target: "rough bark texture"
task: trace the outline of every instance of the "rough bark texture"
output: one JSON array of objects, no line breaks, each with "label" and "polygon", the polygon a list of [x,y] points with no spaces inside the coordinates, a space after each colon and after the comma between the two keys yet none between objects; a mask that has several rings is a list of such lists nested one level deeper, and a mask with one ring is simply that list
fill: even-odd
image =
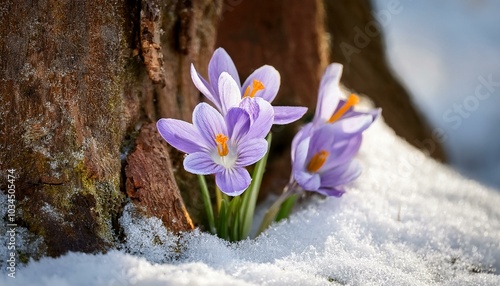
[{"label": "rough bark texture", "polygon": [[[136,163],[154,171],[167,173],[162,182],[142,183],[140,192],[131,190],[131,194],[142,199],[140,203],[147,214],[156,215],[177,231],[193,228],[184,210],[176,185],[172,183],[171,168],[164,146],[139,136],[138,146],[134,149],[136,138],[141,125],[167,116],[188,119],[195,103],[199,101],[199,94],[191,84],[189,74],[189,62],[206,65],[213,49],[217,18],[222,6],[220,1],[170,1],[152,6],[158,17],[149,17],[156,29],[150,42],[144,43],[146,19],[140,15],[146,1],[21,1],[3,1],[0,5],[0,18],[5,29],[0,30],[0,103],[3,108],[0,114],[0,189],[7,190],[6,169],[16,168],[17,224],[43,240],[37,253],[27,253],[33,256],[45,255],[56,256],[69,251],[93,252],[106,250],[115,244],[115,223],[125,199],[123,165],[130,150],[136,150],[130,155],[129,170]],[[158,209],[159,205],[145,198],[163,198],[171,195],[176,199]],[[129,171],[132,183],[140,182],[135,172]],[[146,166],[145,162],[164,164],[160,166]],[[149,126],[142,132],[154,132]],[[174,225],[172,219],[183,223]]]},{"label": "rough bark texture", "polygon": [[[120,189],[120,144],[125,131],[121,128],[122,92],[124,79],[125,56],[130,31],[125,30],[126,10],[124,4],[95,3],[101,1],[78,1],[74,2],[54,1],[3,1],[2,25],[9,28],[0,30],[1,68],[1,83],[0,88],[2,112],[0,137],[2,141],[0,152],[1,171],[5,172],[6,168],[15,168],[17,175],[16,196],[19,210],[17,223],[43,237],[48,255],[57,255],[70,251],[103,251],[114,243],[112,226],[117,216],[124,196]],[[5,175],[2,174],[2,190],[5,185]]]},{"label": "rough bark texture", "polygon": [[[222,0],[199,0],[197,1],[172,1],[160,6],[161,12],[156,25],[163,31],[160,35],[161,51],[163,59],[163,75],[164,81],[154,85],[144,74],[141,93],[144,99],[143,103],[145,122],[155,122],[160,118],[175,118],[191,122],[192,112],[195,106],[201,99],[200,94],[192,82],[190,74],[190,66],[192,62],[197,66],[207,67],[216,41],[217,25],[222,9]],[[177,151],[170,149],[170,156],[172,160],[174,173],[176,177],[188,210],[195,225],[203,221],[202,203],[196,176],[186,172],[182,165],[184,155]]]},{"label": "rough bark texture", "polygon": [[154,123],[150,123],[142,126],[141,131],[136,141],[136,146],[134,151],[128,156],[127,165],[125,169],[126,177],[126,190],[127,194],[135,203],[141,209],[149,216],[155,216],[162,219],[164,225],[169,229],[175,232],[180,232],[193,229],[193,224],[187,212],[177,186],[173,172],[172,165],[168,153],[167,144],[158,133]]},{"label": "rough bark texture", "polygon": [[[425,150],[433,157],[440,160],[445,160],[445,155],[439,142],[434,139],[425,121],[419,112],[415,109],[407,90],[395,79],[390,70],[385,55],[382,35],[375,21],[370,0],[325,0],[325,8],[327,12],[327,27],[332,39],[332,61],[339,62],[344,65],[344,71],[342,79],[343,84],[354,91],[368,96],[379,106],[383,108],[383,116],[388,125],[392,127],[396,133],[418,148]],[[397,17],[398,5],[392,6],[390,11],[389,7],[383,11],[384,15],[381,21],[390,21],[390,17]]]}]

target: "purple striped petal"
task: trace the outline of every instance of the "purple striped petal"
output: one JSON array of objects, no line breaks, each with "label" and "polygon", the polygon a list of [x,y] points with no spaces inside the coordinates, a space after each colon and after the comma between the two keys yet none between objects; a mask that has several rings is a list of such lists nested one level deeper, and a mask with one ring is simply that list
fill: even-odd
[{"label": "purple striped petal", "polygon": [[293,163],[293,177],[297,182],[303,189],[312,191],[317,190],[320,186],[320,175],[316,173],[313,174],[306,171],[306,163],[307,153],[309,148],[310,138],[306,138],[299,143],[296,149],[295,157],[295,161]]},{"label": "purple striped petal", "polygon": [[305,170],[305,166],[308,153],[309,145],[310,141],[310,137],[307,137],[299,142],[295,150],[293,165],[293,169],[296,170]]},{"label": "purple striped petal", "polygon": [[200,151],[208,148],[204,142],[200,137],[201,137],[194,126],[192,124],[182,121],[174,119],[160,119],[157,123],[157,128],[161,136],[171,145],[175,148],[185,153],[192,153]]},{"label": "purple striped petal", "polygon": [[272,102],[276,96],[278,92],[280,85],[281,78],[279,72],[273,67],[268,65],[264,65],[253,72],[245,81],[241,89],[241,92],[243,95],[249,85],[252,89],[253,80],[259,80],[264,85],[264,89],[256,93],[256,96],[261,97],[267,101]]},{"label": "purple striped petal", "polygon": [[334,156],[332,148],[334,145],[336,139],[335,128],[330,125],[323,125],[322,127],[314,131],[311,137],[309,145],[308,154],[306,160],[308,163],[312,158],[312,157],[318,153],[323,150],[330,153],[329,157]]},{"label": "purple striped petal", "polygon": [[307,108],[305,107],[283,106],[274,106],[274,124],[282,125],[291,123],[299,119],[307,112]]},{"label": "purple striped petal", "polygon": [[295,179],[300,186],[301,187],[305,190],[310,191],[315,191],[319,189],[320,187],[321,182],[320,175],[316,173],[312,173],[300,171],[295,171],[294,174]]},{"label": "purple striped petal", "polygon": [[320,187],[316,192],[326,196],[340,197],[345,193],[345,189],[342,187]]},{"label": "purple striped petal", "polygon": [[344,185],[353,181],[361,174],[361,167],[358,162],[354,160],[346,164],[337,167],[326,172],[321,175],[321,187],[335,187]]},{"label": "purple striped petal", "polygon": [[[250,115],[251,122],[253,125],[253,123],[258,116],[260,110],[259,105],[256,98],[244,97],[240,103],[239,107],[243,109]],[[261,100],[263,99],[258,99]]]},{"label": "purple striped petal", "polygon": [[268,149],[268,144],[266,140],[262,138],[257,139],[253,139],[244,141],[239,144],[238,154],[238,158],[235,165],[242,167],[251,165],[255,163],[260,160],[264,156]]},{"label": "purple striped petal", "polygon": [[222,134],[227,136],[228,132],[224,119],[220,113],[215,109],[206,103],[201,102],[195,108],[193,112],[193,123],[196,128],[201,135],[207,145],[211,147],[216,147],[215,138],[217,134]]},{"label": "purple striped petal", "polygon": [[205,175],[213,174],[221,172],[224,170],[224,167],[215,163],[209,153],[205,152],[197,152],[188,155],[184,160],[183,164],[186,171],[194,174]]},{"label": "purple striped petal", "polygon": [[191,68],[190,71],[192,80],[194,84],[201,93],[220,110],[221,109],[221,105],[219,97],[219,95],[215,93],[215,92],[208,82],[197,72],[193,64],[191,64]]},{"label": "purple striped petal", "polygon": [[222,192],[230,196],[237,196],[243,193],[247,189],[251,182],[251,178],[248,172],[245,168],[234,168],[230,169],[224,169],[223,171],[216,174],[216,184]]},{"label": "purple striped petal", "polygon": [[225,117],[228,128],[229,136],[233,141],[233,142],[238,143],[248,132],[250,128],[251,123],[250,116],[246,111],[241,108],[236,107],[230,109]]},{"label": "purple striped petal", "polygon": [[341,140],[340,142],[336,142],[332,148],[331,155],[327,160],[322,168],[326,173],[328,170],[344,164],[353,159],[358,152],[362,142],[362,134],[357,135],[349,138],[345,140]]},{"label": "purple striped petal", "polygon": [[227,72],[223,72],[220,76],[218,80],[218,86],[221,103],[221,111],[224,116],[231,107],[237,107],[240,103],[242,99],[241,98],[240,88],[232,77]]},{"label": "purple striped petal", "polygon": [[227,72],[236,82],[239,88],[241,84],[238,73],[233,61],[227,52],[223,48],[219,48],[215,50],[213,55],[209,63],[209,67],[208,68],[210,84],[211,84],[215,92],[215,94],[219,95],[219,90],[218,81],[220,76],[223,72]]},{"label": "purple striped petal", "polygon": [[294,137],[292,141],[291,148],[291,156],[292,162],[294,162],[296,149],[298,144],[306,138],[311,136],[313,131],[313,125],[312,123],[308,123],[302,127]]},{"label": "purple striped petal", "polygon": [[336,130],[336,133],[340,134],[344,134],[344,137],[352,135],[360,134],[364,131],[373,123],[374,117],[370,114],[359,114],[359,115],[341,119],[333,123],[332,126],[334,126]]},{"label": "purple striped petal", "polygon": [[[248,134],[248,138],[263,138],[267,136],[271,129],[274,119],[274,110],[270,103],[259,97],[253,98],[245,98],[240,106],[246,105],[242,103],[247,100],[251,101],[255,101],[256,105],[258,108],[258,113],[251,125]],[[251,116],[255,115],[255,110],[253,110],[254,114],[250,114]]]},{"label": "purple striped petal", "polygon": [[321,80],[319,91],[317,104],[316,111],[313,121],[315,125],[326,122],[332,115],[334,111],[338,106],[341,94],[341,91],[339,86],[340,78],[342,74],[343,66],[337,63],[333,63],[328,66]]}]

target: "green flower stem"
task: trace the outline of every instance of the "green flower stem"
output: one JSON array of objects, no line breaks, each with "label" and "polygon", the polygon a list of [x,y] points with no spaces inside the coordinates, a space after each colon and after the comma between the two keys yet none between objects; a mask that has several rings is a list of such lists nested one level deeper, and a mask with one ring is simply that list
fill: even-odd
[{"label": "green flower stem", "polygon": [[226,198],[223,197],[225,196],[216,185],[216,192],[215,190],[216,197],[216,201],[217,211],[220,212],[222,201],[225,199],[227,200],[227,196]]},{"label": "green flower stem", "polygon": [[252,183],[242,196],[244,197],[241,204],[240,221],[240,227],[241,229],[238,240],[244,239],[249,236],[253,220],[256,203],[266,165],[267,160],[269,153],[269,149],[271,145],[272,137],[271,132],[267,137],[268,146],[268,150],[264,156],[256,165],[254,171],[252,175]]},{"label": "green flower stem", "polygon": [[281,206],[279,211],[276,217],[275,221],[280,221],[280,220],[288,218],[299,196],[297,193],[290,196],[285,200]]},{"label": "green flower stem", "polygon": [[200,186],[205,208],[207,213],[207,217],[209,225],[210,231],[212,234],[216,234],[216,229],[215,225],[214,214],[210,198],[210,196],[206,182],[206,181],[203,175],[198,175],[198,178]]},{"label": "green flower stem", "polygon": [[282,208],[281,208],[283,203],[288,199],[293,196],[296,195],[295,189],[296,185],[296,181],[292,183],[288,184],[285,188],[283,192],[280,196],[266,212],[258,230],[257,235],[258,235],[268,228],[275,220],[275,219]]}]

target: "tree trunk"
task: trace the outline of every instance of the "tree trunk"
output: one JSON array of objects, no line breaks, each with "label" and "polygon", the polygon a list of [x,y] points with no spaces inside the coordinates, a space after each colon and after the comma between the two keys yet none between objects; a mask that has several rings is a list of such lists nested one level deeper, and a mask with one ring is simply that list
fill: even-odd
[{"label": "tree trunk", "polygon": [[[105,250],[116,244],[116,222],[125,199],[124,186],[146,214],[159,216],[175,232],[193,228],[174,179],[166,144],[155,134],[155,128],[147,123],[154,122],[160,117],[172,117],[190,120],[191,112],[200,95],[190,82],[189,65],[192,61],[202,66],[207,64],[214,46],[217,19],[223,6],[219,0],[180,1],[125,1],[3,1],[0,12],[4,29],[0,30],[0,88],[2,111],[0,118],[0,152],[1,190],[7,190],[7,169],[16,169],[17,231],[26,228],[37,242],[37,251],[25,254],[34,257],[45,255],[57,256],[68,251],[96,252]],[[154,171],[165,175],[143,181],[148,169],[140,169],[150,165]],[[151,205],[151,198],[161,198],[169,203]]]}]

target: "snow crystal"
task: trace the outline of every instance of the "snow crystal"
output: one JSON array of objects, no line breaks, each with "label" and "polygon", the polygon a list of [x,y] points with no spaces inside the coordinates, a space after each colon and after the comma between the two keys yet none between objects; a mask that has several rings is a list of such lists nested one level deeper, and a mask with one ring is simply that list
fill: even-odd
[{"label": "snow crystal", "polygon": [[149,261],[158,263],[171,261],[176,255],[177,242],[178,238],[168,230],[164,228],[161,220],[155,217],[147,218],[140,214],[133,205],[129,203],[125,207],[122,217],[120,219],[120,223],[123,229],[125,238],[122,249],[129,253],[138,256],[146,257]]},{"label": "snow crystal", "polygon": [[301,203],[289,219],[273,225],[258,238],[237,243],[229,243],[214,236],[197,230],[177,238],[164,229],[159,220],[135,217],[129,206],[121,219],[126,241],[122,250],[96,255],[70,253],[60,258],[45,258],[19,269],[16,280],[0,276],[0,285],[249,285],[500,285],[500,193],[463,178],[455,172],[428,158],[395,135],[383,122],[379,121],[367,132],[359,157],[364,169],[363,175],[349,187],[346,195],[340,199],[314,197]]}]

